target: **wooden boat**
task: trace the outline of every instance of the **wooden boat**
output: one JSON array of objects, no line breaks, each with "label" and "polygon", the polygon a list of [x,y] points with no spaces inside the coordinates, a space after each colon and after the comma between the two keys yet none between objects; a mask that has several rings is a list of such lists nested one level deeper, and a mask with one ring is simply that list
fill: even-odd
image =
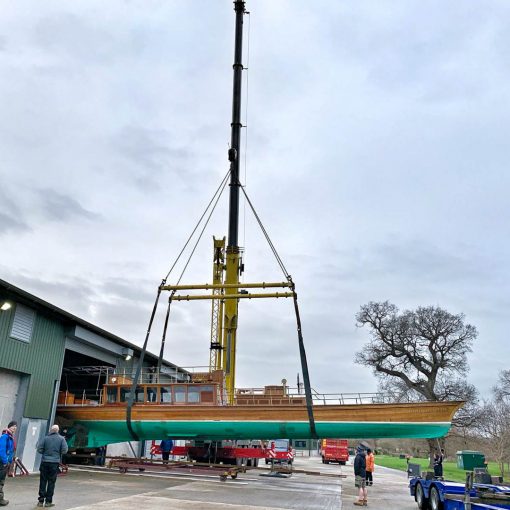
[{"label": "wooden boat", "polygon": [[[148,440],[165,437],[180,439],[239,439],[272,438],[303,439],[312,436],[304,395],[290,395],[285,386],[268,386],[261,390],[244,389],[237,390],[234,404],[225,403],[222,383],[212,380],[218,377],[218,373],[214,373],[210,381],[181,383],[146,383],[138,385],[132,408],[131,424],[139,438]],[[417,403],[327,404],[313,404],[316,432],[319,437],[367,438],[432,438],[444,436],[449,430],[453,415],[463,402],[421,402]],[[104,386],[100,401],[66,404],[74,399],[64,399],[57,411],[60,420],[73,426],[78,432],[74,446],[97,446],[111,443],[131,440],[132,436],[126,425],[126,406],[132,386],[125,378],[122,382],[109,383]]]},{"label": "wooden boat", "polygon": [[[230,195],[228,240],[214,239],[213,283],[200,285],[166,285],[166,277],[159,287],[145,342],[134,379],[122,380],[119,376],[108,380],[98,401],[78,400],[65,396],[57,410],[57,416],[64,424],[75,426],[77,431],[75,446],[91,446],[138,439],[184,438],[191,439],[293,439],[314,437],[431,438],[443,436],[448,432],[453,415],[462,402],[446,402],[347,404],[318,403],[313,400],[308,372],[295,286],[267,235],[267,231],[262,229],[285,276],[285,282],[240,283],[240,275],[245,271],[238,240],[240,190],[247,196],[239,181],[241,122],[242,22],[245,11],[245,0],[235,0],[236,24],[231,142],[228,157],[230,164]],[[238,314],[238,303],[245,298],[293,298],[296,318],[305,395],[290,395],[285,386],[268,386],[262,392],[235,389],[235,369]],[[212,303],[210,370],[207,374],[193,375],[187,382],[151,382],[139,378],[149,334],[162,290],[171,291],[157,372],[158,378],[171,302],[210,299]],[[176,291],[204,290],[212,293],[204,295],[176,295]],[[289,292],[253,293],[252,289],[283,288]]]}]

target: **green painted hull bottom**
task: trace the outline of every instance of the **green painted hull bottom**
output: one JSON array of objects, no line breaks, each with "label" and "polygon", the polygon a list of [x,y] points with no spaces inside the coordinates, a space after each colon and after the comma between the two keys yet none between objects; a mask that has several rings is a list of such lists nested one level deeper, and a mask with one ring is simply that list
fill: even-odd
[{"label": "green painted hull bottom", "polygon": [[[310,437],[310,430],[308,422],[283,422],[257,421],[253,422],[203,421],[145,421],[131,423],[140,439],[149,440],[168,437],[176,439],[304,439]],[[451,424],[447,422],[428,422],[424,423],[394,422],[316,422],[316,429],[319,437],[348,438],[433,438],[445,436]],[[80,445],[90,447],[133,440],[124,421],[76,421],[74,426],[79,425],[85,427],[86,438],[79,434],[83,439],[78,441]]]}]

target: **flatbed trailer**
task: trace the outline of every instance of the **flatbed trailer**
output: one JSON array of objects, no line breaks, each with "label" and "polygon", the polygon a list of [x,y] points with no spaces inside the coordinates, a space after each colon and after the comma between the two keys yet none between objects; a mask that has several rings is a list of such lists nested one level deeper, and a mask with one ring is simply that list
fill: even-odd
[{"label": "flatbed trailer", "polygon": [[468,489],[466,484],[455,482],[447,481],[437,478],[427,479],[420,477],[415,477],[410,480],[409,486],[411,496],[413,496],[420,510],[487,510],[510,509],[510,486],[491,484],[472,484],[472,488]]}]

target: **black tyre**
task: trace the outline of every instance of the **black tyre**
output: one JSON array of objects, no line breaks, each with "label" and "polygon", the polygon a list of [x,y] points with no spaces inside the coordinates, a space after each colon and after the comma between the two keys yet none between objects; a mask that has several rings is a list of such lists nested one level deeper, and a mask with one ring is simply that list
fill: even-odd
[{"label": "black tyre", "polygon": [[258,458],[254,458],[253,461],[253,467],[258,467],[259,461],[259,459]]},{"label": "black tyre", "polygon": [[325,464],[326,462],[325,463],[325,459],[326,458],[322,457],[322,463]]},{"label": "black tyre", "polygon": [[415,490],[415,499],[420,510],[427,510],[429,507],[428,503],[428,499],[425,496],[423,488],[421,484],[422,483],[417,483]]},{"label": "black tyre", "polygon": [[346,461],[340,461],[339,464],[342,465],[346,465]]},{"label": "black tyre", "polygon": [[434,486],[433,486],[430,491],[430,506],[431,510],[442,510],[443,508],[443,502],[441,501],[438,489]]}]

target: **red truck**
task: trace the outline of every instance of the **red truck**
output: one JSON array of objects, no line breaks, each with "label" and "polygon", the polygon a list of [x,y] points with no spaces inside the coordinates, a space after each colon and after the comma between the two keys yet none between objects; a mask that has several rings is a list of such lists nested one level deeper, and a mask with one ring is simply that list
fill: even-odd
[{"label": "red truck", "polygon": [[322,463],[327,464],[331,462],[337,462],[344,466],[349,458],[348,441],[344,439],[322,439],[320,452],[322,459]]}]

